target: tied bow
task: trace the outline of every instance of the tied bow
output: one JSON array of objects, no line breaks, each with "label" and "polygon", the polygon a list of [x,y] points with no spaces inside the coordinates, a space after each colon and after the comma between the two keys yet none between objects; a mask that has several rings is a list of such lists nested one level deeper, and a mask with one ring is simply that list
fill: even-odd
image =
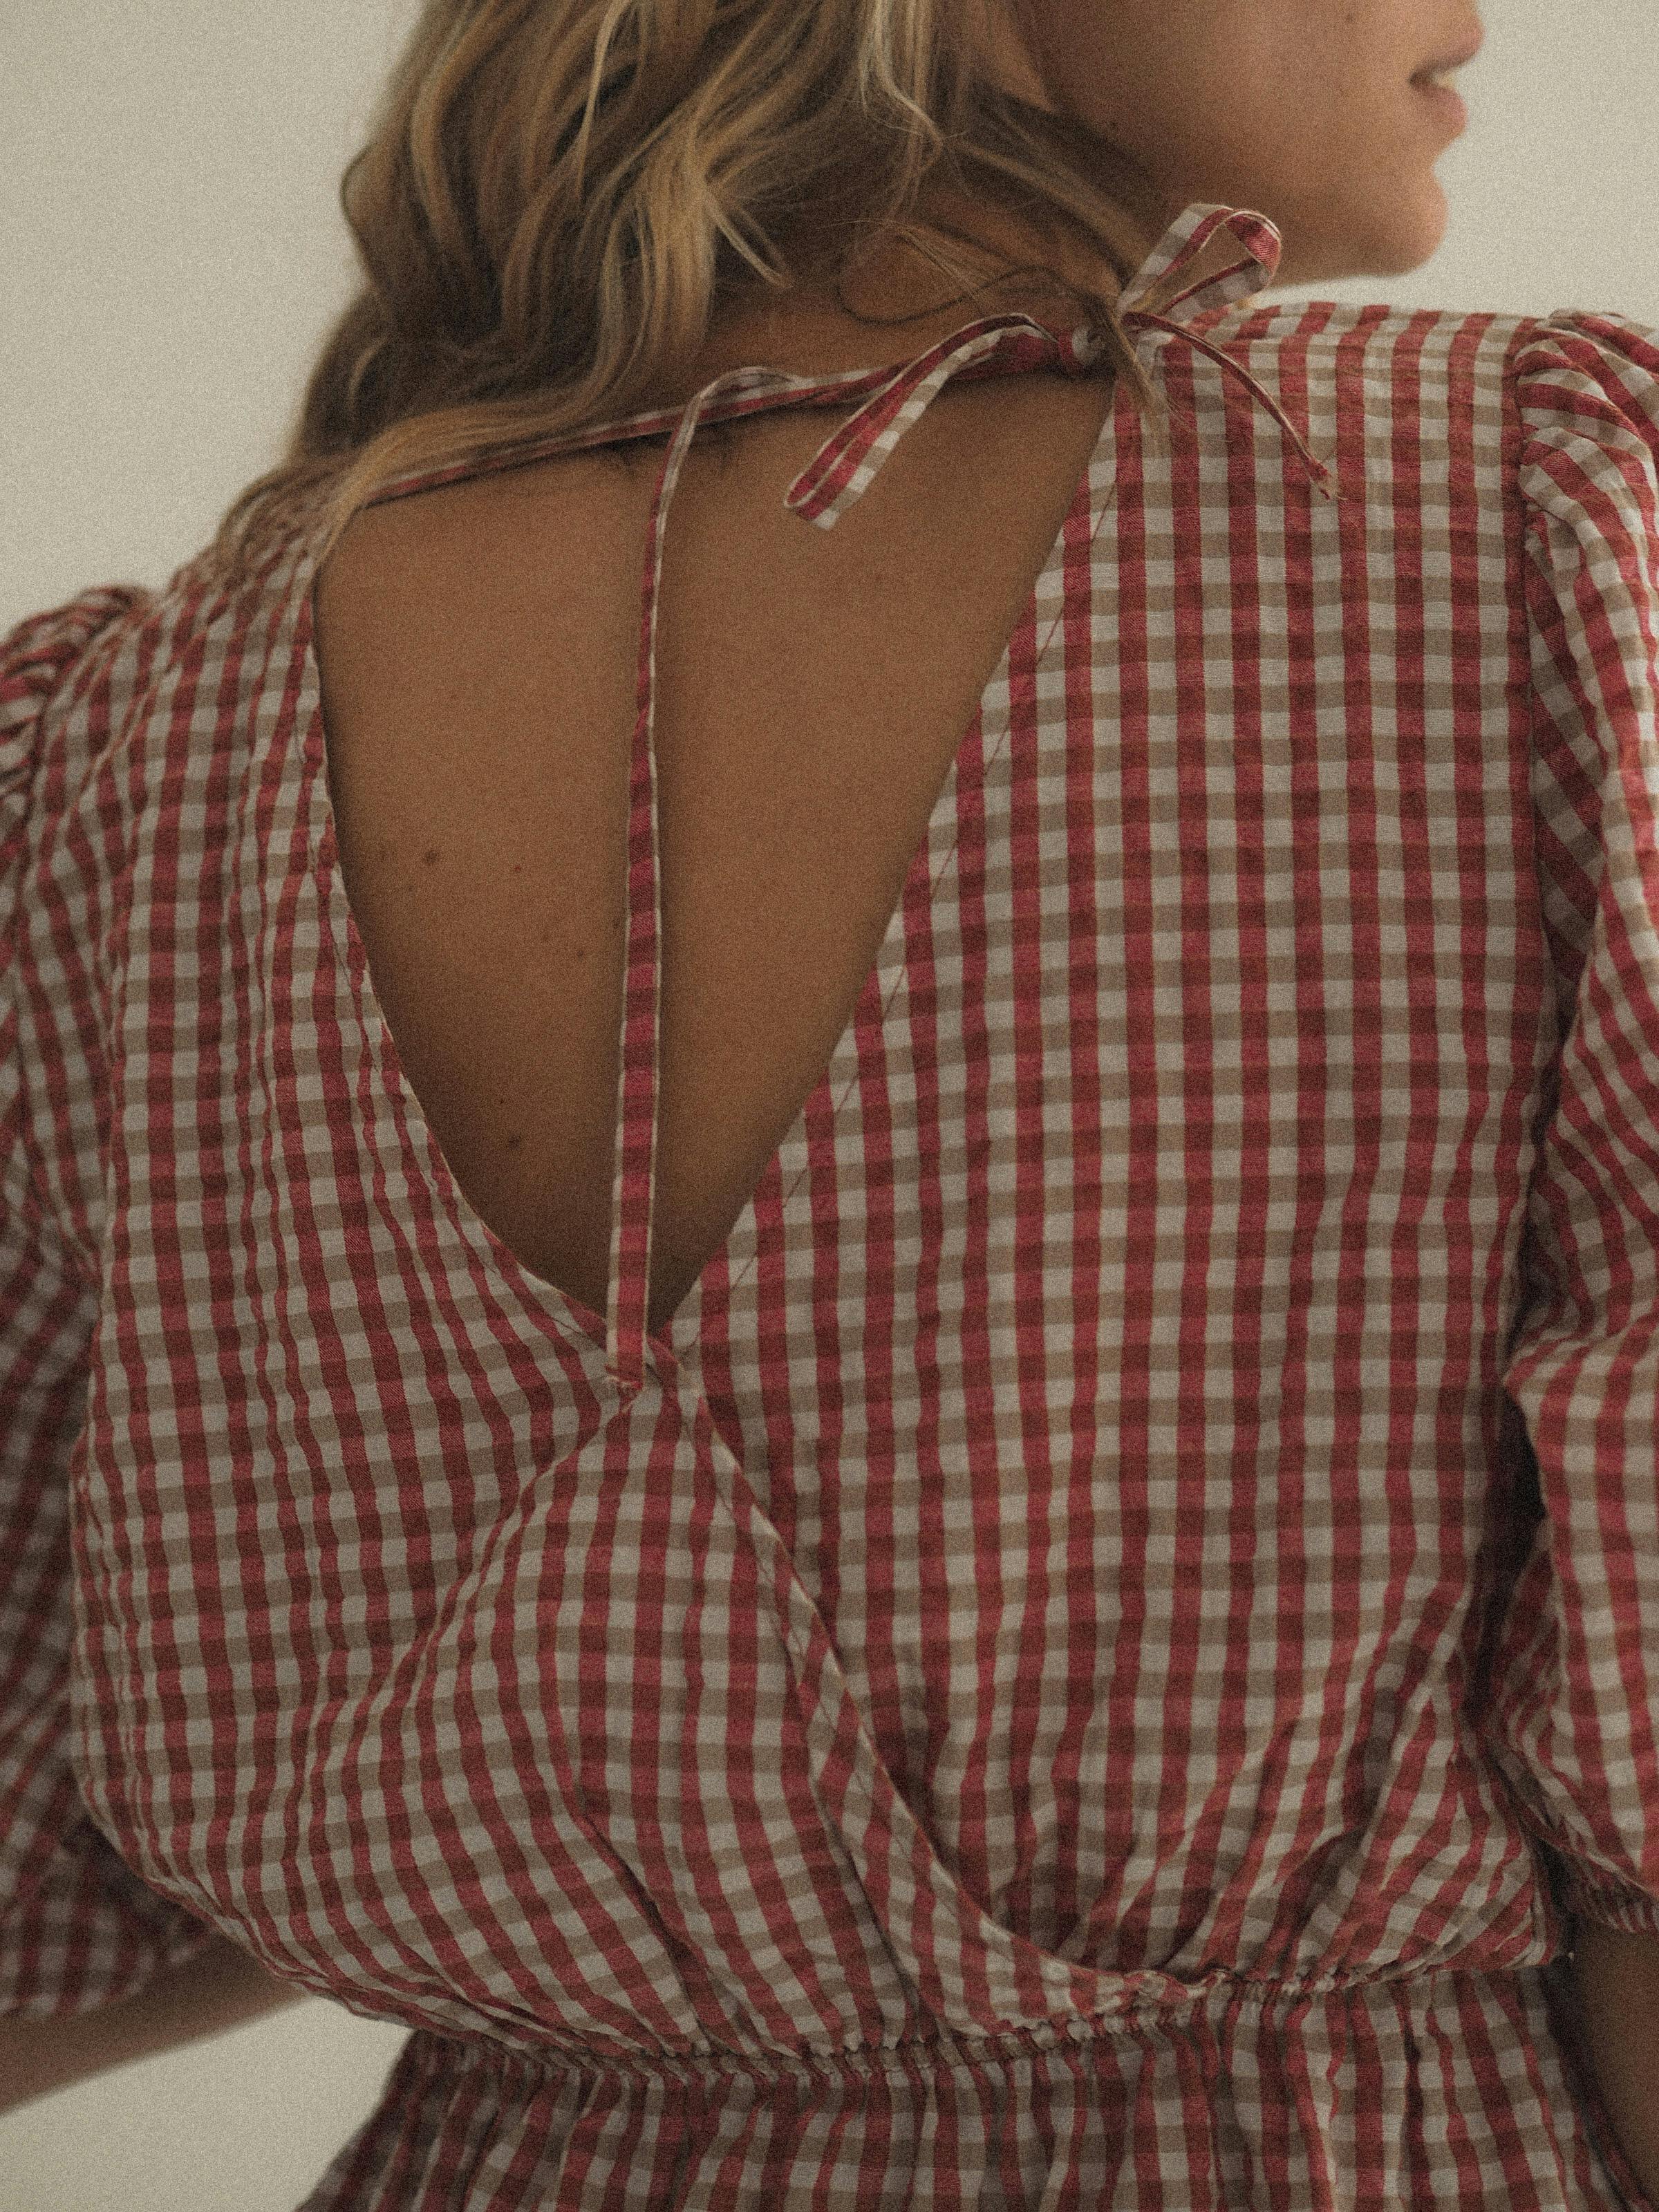
[{"label": "tied bow", "polygon": [[[1189,302],[1206,309],[1254,297],[1273,279],[1283,252],[1281,234],[1267,218],[1250,211],[1208,204],[1195,204],[1181,215],[1119,301],[1119,318],[1126,327],[1154,327],[1164,330],[1204,352],[1238,379],[1276,418],[1304,462],[1316,487],[1329,500],[1343,499],[1331,470],[1314,455],[1276,398],[1235,357],[1170,316],[1172,310]],[[1188,267],[1218,231],[1224,228],[1245,247],[1245,257],[1212,277],[1200,279],[1166,304],[1166,312],[1158,313],[1133,304]]]},{"label": "tied bow", "polygon": [[[960,374],[973,381],[1007,367],[1020,368],[1053,363],[1072,375],[1085,373],[1105,349],[1097,331],[1086,325],[1058,334],[1024,314],[985,318],[940,343],[895,374],[882,373],[878,387],[827,441],[790,487],[783,503],[821,527],[831,528],[874,479],[892,450],[947,380]],[[1208,355],[1243,384],[1278,421],[1323,497],[1342,499],[1331,471],[1315,456],[1276,398],[1235,357],[1172,317],[1174,309],[1230,305],[1261,291],[1278,267],[1283,242],[1274,226],[1256,213],[1208,204],[1194,204],[1175,223],[1120,297],[1117,317],[1126,329],[1159,328]],[[1217,274],[1194,282],[1158,311],[1138,304],[1190,266],[1219,229],[1225,228],[1245,247],[1245,257]]]}]

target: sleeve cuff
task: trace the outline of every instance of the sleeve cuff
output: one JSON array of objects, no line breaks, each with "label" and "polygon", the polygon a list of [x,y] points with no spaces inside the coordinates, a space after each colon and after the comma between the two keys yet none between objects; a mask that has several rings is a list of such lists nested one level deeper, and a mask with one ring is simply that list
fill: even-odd
[{"label": "sleeve cuff", "polygon": [[1576,1919],[1587,1921],[1624,1933],[1659,1937],[1659,1897],[1590,1870],[1569,1865],[1564,1870],[1559,1894],[1563,1909]]}]

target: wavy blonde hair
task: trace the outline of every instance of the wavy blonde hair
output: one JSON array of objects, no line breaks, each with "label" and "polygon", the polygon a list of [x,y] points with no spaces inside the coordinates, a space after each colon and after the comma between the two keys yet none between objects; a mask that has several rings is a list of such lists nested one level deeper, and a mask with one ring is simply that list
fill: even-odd
[{"label": "wavy blonde hair", "polygon": [[947,222],[918,219],[925,186],[942,183],[1091,249],[1116,275],[1112,295],[1047,272],[1086,313],[1157,438],[1162,404],[1116,318],[1115,299],[1155,239],[1157,202],[1142,173],[1091,131],[994,83],[976,40],[991,8],[1031,0],[426,0],[339,193],[367,278],[323,343],[279,464],[239,494],[208,550],[210,566],[243,574],[279,552],[296,523],[321,527],[320,565],[354,514],[393,480],[463,463],[507,444],[580,431],[641,411],[704,348],[715,315],[743,295],[806,281],[834,287],[875,239],[907,240],[972,297],[1029,265],[1003,263],[989,279],[942,248],[944,238],[977,242]]}]

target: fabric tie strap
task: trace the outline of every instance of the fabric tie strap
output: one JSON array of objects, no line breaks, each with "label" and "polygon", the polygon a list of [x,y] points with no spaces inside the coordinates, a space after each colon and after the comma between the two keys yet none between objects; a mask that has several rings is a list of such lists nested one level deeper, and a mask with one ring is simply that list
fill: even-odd
[{"label": "fabric tie strap", "polygon": [[[950,378],[1051,364],[1073,375],[1088,373],[1105,352],[1103,340],[1087,324],[1058,335],[1024,314],[1008,314],[975,321],[896,372],[839,426],[788,489],[783,504],[823,529],[832,528],[871,484],[901,439]],[[1125,329],[1160,328],[1204,352],[1238,379],[1279,422],[1322,496],[1342,499],[1331,471],[1314,455],[1279,401],[1234,357],[1171,317],[1176,307],[1204,312],[1254,296],[1271,281],[1279,262],[1283,240],[1267,219],[1246,210],[1200,203],[1189,209],[1120,298],[1117,314]],[[1194,283],[1159,312],[1136,304],[1188,268],[1222,228],[1245,246],[1245,257],[1216,275]]]},{"label": "fabric tie strap", "polygon": [[[607,1314],[607,1366],[626,1397],[642,1387],[651,1340],[648,1310],[659,1087],[661,897],[654,722],[657,635],[665,525],[686,455],[701,422],[797,402],[829,405],[842,397],[858,402],[787,489],[784,506],[821,528],[832,528],[869,487],[903,436],[951,377],[981,378],[1048,366],[1080,377],[1099,362],[1103,342],[1088,325],[1059,334],[1023,313],[980,319],[896,370],[855,370],[826,379],[805,378],[758,364],[724,373],[683,408],[659,474],[652,508],[643,585],[636,720],[629,776],[629,915]],[[1261,216],[1202,203],[1190,207],[1126,289],[1117,310],[1126,328],[1158,327],[1198,347],[1240,379],[1279,422],[1324,496],[1342,497],[1273,396],[1231,356],[1170,318],[1176,309],[1208,309],[1254,295],[1278,269],[1280,235]],[[1244,258],[1192,284],[1158,311],[1146,305],[1160,285],[1185,273],[1222,226],[1244,246]],[[635,419],[640,430],[662,422],[652,415]]]}]

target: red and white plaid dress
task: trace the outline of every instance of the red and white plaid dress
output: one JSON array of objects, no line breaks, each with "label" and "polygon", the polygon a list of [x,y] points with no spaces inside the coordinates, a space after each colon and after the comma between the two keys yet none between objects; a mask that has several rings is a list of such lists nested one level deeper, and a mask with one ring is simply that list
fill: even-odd
[{"label": "red and white plaid dress", "polygon": [[[632,793],[627,991],[611,1303],[599,1316],[520,1266],[461,1196],[401,1068],[342,884],[326,773],[305,534],[228,594],[189,564],[162,591],[97,588],[9,634],[0,691],[0,2008],[36,2017],[101,2006],[224,1931],[293,1984],[412,2031],[379,2107],[307,2199],[305,2212],[898,2212],[904,2207],[1137,2212],[1604,2212],[1644,2203],[1552,2012],[1570,1913],[1659,1934],[1659,338],[1618,314],[1510,317],[1264,301],[1279,239],[1258,215],[1195,204],[1174,224],[1125,295],[1130,331],[1175,410],[1164,458],[1122,392],[945,783],[851,1022],[729,1237],[662,1334],[646,1326],[657,1014],[653,605],[675,476],[697,422],[817,405],[835,431],[787,496],[806,526],[859,526],[858,495],[948,377],[1090,368],[1095,340],[992,316],[896,371],[724,376],[687,409],[489,456],[475,471],[673,430],[653,515]],[[1155,316],[1141,305],[1226,225],[1240,258]]]}]

